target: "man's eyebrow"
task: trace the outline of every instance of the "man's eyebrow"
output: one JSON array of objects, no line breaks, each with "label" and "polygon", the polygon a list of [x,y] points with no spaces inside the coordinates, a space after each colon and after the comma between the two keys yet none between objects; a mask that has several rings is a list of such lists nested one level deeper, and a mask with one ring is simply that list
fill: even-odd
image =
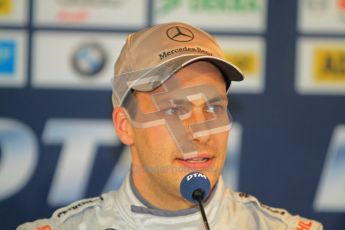
[{"label": "man's eyebrow", "polygon": [[215,97],[208,100],[208,103],[212,103],[219,102],[227,101],[227,97],[218,96],[220,97]]},{"label": "man's eyebrow", "polygon": [[[227,97],[217,96],[218,97],[214,97],[209,99],[206,98],[205,102],[207,103],[211,103],[222,102],[227,101]],[[189,103],[191,102],[187,99],[170,99],[169,101],[174,104],[178,104],[176,105]]]}]

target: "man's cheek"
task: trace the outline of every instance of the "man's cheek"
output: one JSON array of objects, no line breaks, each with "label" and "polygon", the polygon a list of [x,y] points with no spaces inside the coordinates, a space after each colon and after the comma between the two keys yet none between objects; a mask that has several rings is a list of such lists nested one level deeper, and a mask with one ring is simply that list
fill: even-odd
[{"label": "man's cheek", "polygon": [[170,133],[164,125],[159,126],[147,128],[139,128],[141,135],[141,141],[144,145],[148,145],[153,149],[158,149],[164,147],[171,146],[172,144],[176,145],[175,144],[172,137]]}]

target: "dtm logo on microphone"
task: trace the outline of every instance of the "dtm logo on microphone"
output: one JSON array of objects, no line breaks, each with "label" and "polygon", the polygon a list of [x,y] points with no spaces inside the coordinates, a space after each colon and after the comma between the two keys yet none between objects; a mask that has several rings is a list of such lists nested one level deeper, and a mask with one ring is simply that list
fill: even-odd
[{"label": "dtm logo on microphone", "polygon": [[205,179],[206,180],[207,178],[204,174],[200,173],[192,173],[194,174],[189,174],[187,177],[187,181],[189,181],[194,178],[200,178],[200,177]]}]

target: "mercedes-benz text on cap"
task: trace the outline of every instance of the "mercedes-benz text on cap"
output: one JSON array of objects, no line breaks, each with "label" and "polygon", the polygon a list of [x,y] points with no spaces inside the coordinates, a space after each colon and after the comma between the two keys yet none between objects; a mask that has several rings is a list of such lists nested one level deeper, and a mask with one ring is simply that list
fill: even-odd
[{"label": "mercedes-benz text on cap", "polygon": [[113,102],[114,106],[121,106],[125,98],[131,89],[142,91],[150,91],[156,88],[160,85],[177,71],[192,62],[199,60],[209,61],[218,67],[222,72],[229,86],[231,81],[239,81],[243,80],[243,75],[238,68],[226,60],[222,50],[214,38],[209,34],[202,30],[187,24],[175,22],[171,23],[160,24],[129,35],[115,64],[113,83]]}]

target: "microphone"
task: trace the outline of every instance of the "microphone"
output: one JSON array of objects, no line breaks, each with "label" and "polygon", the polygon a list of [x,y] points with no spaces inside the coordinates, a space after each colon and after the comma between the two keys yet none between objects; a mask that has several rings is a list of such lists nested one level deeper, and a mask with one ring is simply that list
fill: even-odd
[{"label": "microphone", "polygon": [[206,216],[202,202],[203,201],[208,197],[210,190],[211,187],[210,182],[207,176],[202,173],[198,172],[194,172],[187,174],[182,180],[180,184],[180,192],[183,197],[189,201],[193,203],[198,203],[206,230],[210,230],[210,229]]}]

